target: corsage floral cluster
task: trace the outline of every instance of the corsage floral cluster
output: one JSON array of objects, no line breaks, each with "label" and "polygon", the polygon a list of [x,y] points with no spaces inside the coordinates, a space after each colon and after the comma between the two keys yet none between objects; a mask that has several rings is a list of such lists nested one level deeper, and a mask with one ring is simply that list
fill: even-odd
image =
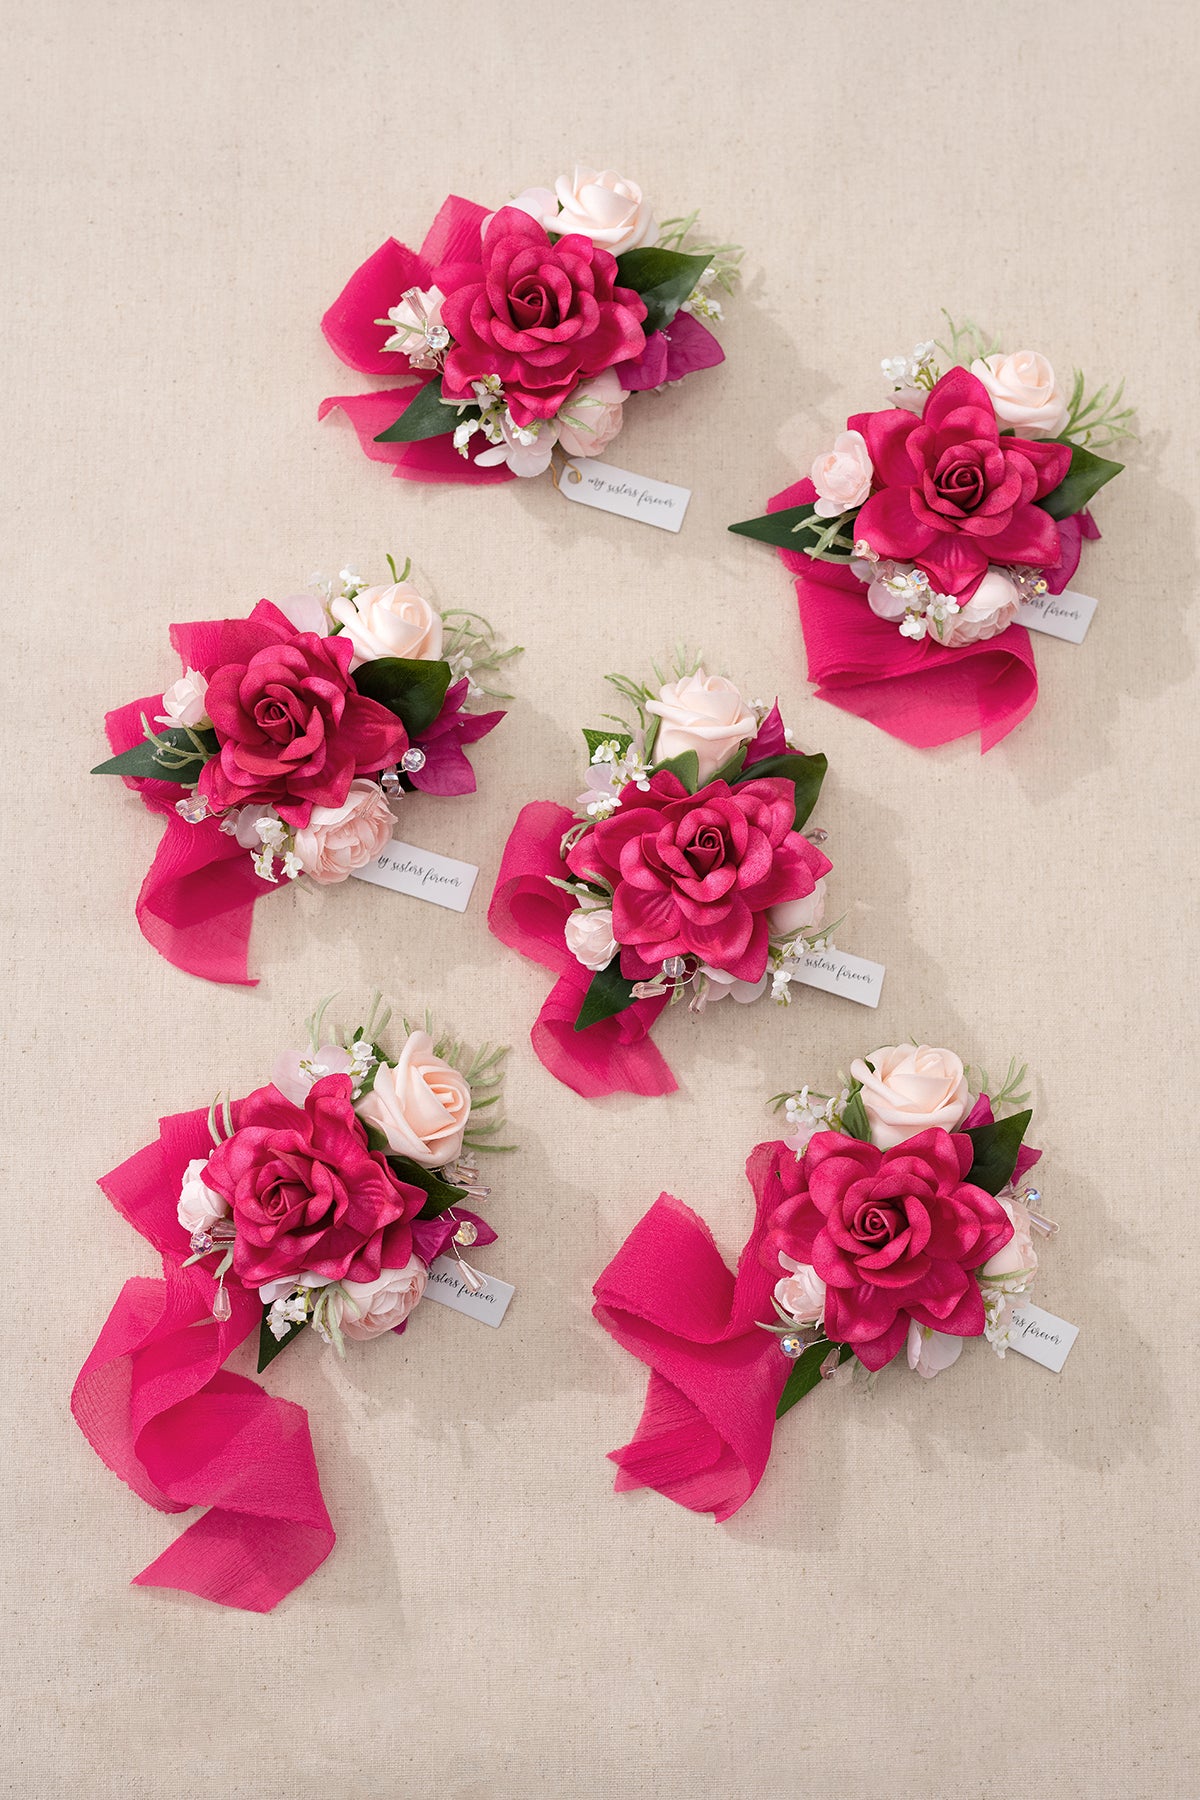
[{"label": "corsage floral cluster", "polygon": [[[1132,413],[1122,402],[1123,384],[1091,390],[1078,369],[1068,388],[1039,351],[1006,352],[974,326],[950,326],[947,343],[920,343],[910,355],[885,358],[882,367],[892,403],[879,411],[857,414],[813,464],[810,477],[772,499],[768,514],[730,528],[780,548],[796,573],[813,678],[829,698],[916,742],[941,742],[928,721],[912,721],[913,699],[928,707],[934,695],[929,676],[950,666],[946,653],[972,652],[982,691],[1002,671],[1012,692],[985,694],[985,737],[991,714],[1009,730],[1037,696],[1031,653],[1023,633],[1015,639],[1028,665],[1023,678],[986,648],[1019,621],[1022,604],[1064,590],[1076,571],[1083,538],[1100,535],[1087,508],[1096,494],[1124,465],[1097,453],[1130,434]],[[885,697],[856,691],[896,677],[911,684],[892,712]],[[871,630],[906,640],[889,660]],[[952,708],[962,708],[963,685],[961,680],[941,684]],[[957,727],[958,710],[943,722]]]},{"label": "corsage floral cluster", "polygon": [[624,403],[636,392],[659,389],[724,359],[707,324],[723,316],[716,289],[732,292],[739,274],[740,248],[700,241],[694,214],[658,223],[640,185],[613,172],[578,166],[551,188],[531,187],[495,211],[453,196],[446,200],[418,252],[390,239],[357,271],[322,323],[329,344],[347,365],[369,375],[397,374],[409,386],[324,401],[321,417],[336,405],[348,413],[369,456],[394,463],[394,474],[416,480],[483,480],[540,475],[550,465],[556,444],[567,456],[596,456],[608,447],[622,428]]},{"label": "corsage floral cluster", "polygon": [[122,776],[140,789],[146,804],[172,821],[137,905],[142,931],[177,965],[219,980],[245,980],[245,948],[252,902],[280,881],[306,876],[321,886],[341,882],[379,856],[394,833],[394,803],[413,789],[446,797],[475,791],[475,775],[464,749],[494,729],[505,713],[471,709],[488,694],[498,671],[520,650],[500,648],[487,621],[465,609],[438,610],[413,581],[409,561],[399,572],[389,556],[390,582],[377,585],[348,569],[314,591],[256,605],[248,618],[173,625],[170,636],[185,665],[183,675],[163,693],[109,714],[106,728],[116,754],[92,772]]},{"label": "corsage floral cluster", "polygon": [[1057,1228],[1040,1213],[1040,1192],[1021,1183],[1041,1154],[1023,1142],[1032,1116],[1019,1089],[1027,1071],[1012,1064],[996,1092],[982,1070],[973,1090],[969,1071],[953,1050],[910,1044],[884,1047],[851,1062],[849,1083],[834,1097],[816,1096],[808,1088],[782,1099],[788,1126],[783,1142],[794,1152],[795,1168],[779,1173],[784,1195],[770,1217],[764,1255],[768,1267],[785,1271],[773,1291],[780,1348],[797,1364],[781,1402],[781,1412],[823,1376],[852,1375],[854,1365],[871,1375],[904,1353],[909,1368],[928,1378],[955,1363],[966,1339],[983,1336],[1002,1358],[1008,1343],[1015,1299],[1026,1292],[1039,1265],[1033,1239],[1052,1236]]},{"label": "corsage floral cluster", "polygon": [[190,1233],[191,1262],[216,1257],[213,1317],[230,1317],[227,1276],[256,1292],[263,1308],[259,1372],[307,1325],[344,1355],[344,1341],[401,1331],[424,1293],[431,1261],[448,1249],[458,1258],[476,1292],[483,1280],[462,1262],[459,1248],[494,1241],[495,1233],[461,1203],[485,1198],[476,1153],[507,1148],[494,1142],[502,1121],[476,1116],[499,1101],[504,1051],[488,1046],[468,1057],[464,1046],[404,1022],[405,1042],[393,1057],[379,1043],[392,1015],[375,997],[370,1016],[343,1038],[324,1039],[322,1007],[309,1023],[309,1047],[280,1056],[268,1085],[242,1101],[236,1123],[227,1102],[213,1105],[207,1122],[215,1147],[207,1158],[193,1158],[184,1170],[177,1209],[178,1222]]},{"label": "corsage floral cluster", "polygon": [[524,808],[510,838],[491,907],[490,922],[496,935],[562,974],[532,1034],[538,1054],[557,1076],[582,1093],[669,1091],[676,1084],[645,1034],[663,1007],[687,997],[694,1012],[727,997],[746,1004],[768,994],[785,1004],[801,958],[827,947],[825,878],[832,865],[820,847],[825,831],[803,832],[826,773],[826,758],[797,751],[776,704],[748,703],[734,683],[684,654],[669,674],[657,669],[652,684],[609,676],[633,713],[629,730],[585,729],[591,759],[586,784],[573,812],[543,802]]},{"label": "corsage floral cluster", "polygon": [[684,1506],[724,1520],[746,1503],[767,1468],[777,1419],[823,1381],[859,1377],[869,1385],[884,1366],[900,1359],[927,1378],[955,1363],[966,1339],[984,1338],[1004,1357],[1019,1305],[1038,1268],[1036,1241],[1056,1233],[1026,1177],[1042,1154],[1024,1141],[1032,1117],[1020,1088],[1026,1071],[1011,1064],[1002,1083],[973,1072],[949,1049],[911,1044],[883,1047],[851,1063],[850,1078],[831,1096],[805,1089],[776,1099],[787,1115],[784,1138],[756,1146],[745,1165],[756,1214],[734,1273],[728,1268],[702,1218],[669,1193],[660,1194],[595,1284],[595,1316],[610,1334],[651,1370],[644,1411],[633,1441],[613,1453],[619,1490],[649,1487]]},{"label": "corsage floral cluster", "polygon": [[259,1373],[307,1327],[342,1353],[347,1342],[404,1332],[440,1255],[455,1258],[455,1280],[477,1294],[488,1279],[464,1260],[463,1250],[492,1243],[497,1235],[474,1208],[489,1195],[479,1173],[479,1154],[510,1147],[499,1142],[504,1050],[485,1046],[472,1054],[460,1043],[404,1021],[402,1040],[386,1045],[390,1012],[375,995],[367,1017],[344,1035],[325,1026],[326,1003],[310,1020],[307,1046],[281,1055],[269,1083],[246,1097],[161,1120],[157,1139],[100,1182],[111,1201],[162,1256],[162,1279],[128,1281],[76,1383],[71,1410],[98,1454],[144,1498],[164,1511],[209,1507],[137,1580],[140,1584],[183,1588],[228,1605],[267,1611],[322,1563],[334,1543],[304,1411],[222,1366],[238,1344],[257,1336]]}]

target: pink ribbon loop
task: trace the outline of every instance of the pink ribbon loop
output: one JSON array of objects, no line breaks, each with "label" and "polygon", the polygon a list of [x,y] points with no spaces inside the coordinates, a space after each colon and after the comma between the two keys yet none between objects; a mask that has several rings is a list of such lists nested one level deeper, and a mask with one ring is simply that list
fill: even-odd
[{"label": "pink ribbon loop", "polygon": [[321,1493],[306,1412],[300,1406],[265,1393],[258,1384],[221,1368],[227,1357],[260,1323],[258,1295],[230,1282],[231,1317],[220,1324],[211,1318],[215,1281],[199,1264],[184,1268],[188,1238],[175,1217],[176,1200],[186,1162],[211,1148],[204,1111],[161,1120],[160,1137],[100,1182],[114,1205],[162,1254],[164,1279],[136,1278],[126,1283],[73,1387],[71,1411],[98,1455],[147,1503],[169,1513],[200,1505],[209,1509],[136,1578],[134,1584],[175,1588],[242,1610],[268,1612],[324,1562],[336,1539]]},{"label": "pink ribbon loop", "polygon": [[758,1327],[774,1318],[771,1297],[777,1276],[763,1265],[759,1251],[770,1217],[783,1195],[777,1169],[791,1154],[782,1143],[764,1143],[751,1152],[746,1169],[756,1200],[756,1220],[733,1273],[728,1269],[703,1219],[669,1194],[660,1195],[595,1284],[594,1315],[614,1339],[651,1370],[643,1412],[632,1442],[609,1455],[618,1467],[616,1491],[648,1486],[684,1507],[726,1520],[751,1497],[769,1461],[777,1406],[790,1368],[774,1336]]}]

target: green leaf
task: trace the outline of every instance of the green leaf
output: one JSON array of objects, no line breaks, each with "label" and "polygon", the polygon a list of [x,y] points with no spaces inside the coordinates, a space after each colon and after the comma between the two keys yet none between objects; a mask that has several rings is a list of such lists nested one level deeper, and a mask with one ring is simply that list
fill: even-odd
[{"label": "green leaf", "polygon": [[966,1134],[973,1142],[975,1157],[966,1177],[967,1181],[993,1195],[997,1195],[1014,1174],[1018,1153],[1032,1116],[1031,1110],[1027,1109],[989,1124],[967,1129]]},{"label": "green leaf", "polygon": [[737,779],[739,783],[765,777],[783,777],[793,782],[795,790],[795,830],[801,830],[815,807],[828,766],[827,758],[822,752],[807,756],[797,752],[788,752],[769,757],[743,768]]},{"label": "green leaf", "polygon": [[621,755],[632,745],[632,735],[612,730],[603,730],[584,727],[583,732],[587,745],[590,759],[601,744],[614,743],[619,744]]},{"label": "green leaf", "polygon": [[466,1200],[466,1189],[445,1181],[435,1172],[402,1155],[388,1154],[387,1161],[392,1170],[399,1179],[424,1191],[428,1197],[417,1217],[431,1220],[451,1206]]},{"label": "green leaf", "polygon": [[720,767],[711,779],[716,780],[723,780],[732,785],[736,782],[741,772],[747,752],[748,745],[743,744],[738,747],[725,764]]},{"label": "green leaf", "polygon": [[808,1347],[793,1365],[777,1406],[776,1419],[783,1417],[786,1412],[821,1382],[821,1364],[833,1349],[840,1351],[838,1359],[840,1367],[853,1353],[849,1345],[838,1345],[823,1339]]},{"label": "green leaf", "polygon": [[574,1030],[579,1031],[621,1012],[634,1003],[633,983],[621,975],[619,953],[604,969],[597,972],[590,983],[574,1025]]},{"label": "green leaf", "polygon": [[793,507],[784,508],[766,515],[730,525],[728,531],[798,553],[804,551],[809,533],[795,529],[816,516],[814,503],[807,503]]},{"label": "green leaf", "polygon": [[1082,510],[1102,487],[1123,470],[1124,464],[1098,456],[1080,445],[1068,445],[1071,451],[1071,462],[1066,477],[1058,486],[1037,503],[1055,520],[1061,520]]},{"label": "green leaf", "polygon": [[654,772],[669,771],[679,779],[689,794],[695,794],[699,786],[699,760],[697,751],[688,750],[674,757],[656,764]]},{"label": "green leaf", "polygon": [[871,1137],[869,1121],[861,1097],[861,1083],[855,1079],[850,1086],[848,1099],[841,1116],[841,1128],[844,1133],[860,1141],[870,1143]]},{"label": "green leaf", "polygon": [[277,1339],[271,1331],[267,1322],[270,1308],[264,1307],[260,1328],[257,1369],[259,1373],[263,1372],[276,1356],[290,1344],[306,1327],[307,1321],[300,1321],[291,1324],[285,1336]]},{"label": "green leaf", "polygon": [[642,328],[647,336],[661,329],[673,319],[681,304],[688,298],[711,261],[711,255],[691,255],[655,247],[629,250],[616,258],[619,284],[637,291],[647,307],[647,315]]},{"label": "green leaf", "polygon": [[[197,752],[188,731],[182,728],[164,728],[158,734],[160,745],[146,739],[91,769],[92,774],[111,774],[131,778],[148,778],[173,782],[186,786],[194,784],[205,764],[217,750],[215,733],[202,734],[206,742],[211,737],[213,747],[204,754]],[[159,750],[163,742],[179,753],[164,761],[160,759]]]},{"label": "green leaf", "polygon": [[393,424],[374,437],[377,442],[411,442],[438,437],[452,432],[462,418],[479,415],[479,407],[466,408],[461,415],[454,406],[444,404],[441,399],[442,383],[436,377],[421,388]]},{"label": "green leaf", "polygon": [[361,665],[352,676],[359,692],[385,706],[401,719],[411,739],[419,737],[438,717],[452,678],[452,672],[447,662],[385,657]]}]

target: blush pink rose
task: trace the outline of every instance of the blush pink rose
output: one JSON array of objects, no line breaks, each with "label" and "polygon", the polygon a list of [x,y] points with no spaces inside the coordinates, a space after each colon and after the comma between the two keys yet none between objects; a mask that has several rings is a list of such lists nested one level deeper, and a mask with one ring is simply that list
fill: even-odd
[{"label": "blush pink rose", "polygon": [[811,1265],[798,1263],[786,1254],[780,1257],[781,1264],[792,1272],[775,1285],[775,1299],[798,1324],[809,1325],[817,1323],[823,1316],[826,1294],[826,1284]]},{"label": "blush pink rose", "polygon": [[954,1052],[925,1045],[886,1046],[851,1062],[850,1076],[861,1083],[861,1098],[871,1127],[872,1143],[885,1150],[934,1125],[950,1132],[963,1121],[971,1101],[962,1061]]},{"label": "blush pink rose", "polygon": [[639,185],[611,170],[597,171],[576,165],[571,178],[559,177],[555,184],[555,209],[541,213],[541,222],[550,232],[580,234],[615,255],[655,242],[658,229],[652,210]]},{"label": "blush pink rose", "polygon": [[379,785],[367,780],[354,780],[341,807],[313,807],[308,825],[295,832],[294,848],[305,874],[320,885],[339,883],[380,855],[392,838],[396,820]]},{"label": "blush pink rose", "polygon": [[374,1281],[384,1267],[403,1267],[413,1253],[411,1223],[425,1205],[425,1191],[396,1178],[383,1155],[372,1152],[352,1104],[350,1077],[336,1073],[319,1080],[298,1107],[271,1086],[254,1092],[241,1104],[238,1130],[215,1150],[204,1173],[205,1183],[229,1202],[236,1230],[233,1271],[245,1286],[256,1287],[306,1271],[328,1280]]},{"label": "blush pink rose", "polygon": [[708,782],[739,746],[754,738],[759,728],[756,713],[745,703],[736,685],[725,677],[707,675],[703,668],[661,688],[657,699],[647,701],[645,710],[661,720],[654,750],[655,760],[662,762],[694,750],[698,756],[699,780]]},{"label": "blush pink rose", "polygon": [[395,1066],[380,1065],[372,1088],[361,1097],[357,1105],[358,1117],[384,1134],[390,1151],[408,1157],[423,1167],[438,1168],[454,1162],[460,1153],[471,1110],[471,1089],[461,1072],[436,1055],[430,1035],[424,1031],[412,1032]]},{"label": "blush pink rose", "polygon": [[910,1321],[906,1349],[906,1357],[909,1368],[924,1378],[930,1379],[954,1364],[961,1353],[964,1341],[962,1337],[947,1334],[917,1323],[915,1319]]},{"label": "blush pink rose", "polygon": [[1048,360],[1038,352],[1019,351],[1009,354],[995,354],[973,361],[969,371],[978,378],[989,394],[998,420],[1028,437],[1057,437],[1066,425],[1069,410],[1066,397]]},{"label": "blush pink rose", "polygon": [[165,726],[195,728],[207,722],[206,692],[207,683],[203,674],[190,667],[162,696],[163,713],[155,721]]},{"label": "blush pink rose", "polygon": [[441,615],[410,581],[361,589],[353,598],[342,596],[331,601],[330,615],[344,627],[344,634],[353,646],[352,670],[363,663],[386,657],[436,661],[442,656],[444,627]]},{"label": "blush pink rose", "polygon": [[511,416],[517,425],[552,417],[578,383],[642,352],[646,339],[641,325],[647,308],[637,293],[618,284],[616,258],[579,234],[568,234],[552,245],[546,231],[522,210],[506,206],[491,219],[483,236],[481,271],[469,270],[467,280],[444,298],[442,316],[455,341],[445,359],[445,391],[471,398],[471,383],[492,374],[500,376]]},{"label": "blush pink rose", "polygon": [[1013,581],[999,569],[989,568],[976,587],[970,598],[947,622],[947,628],[939,640],[949,648],[992,639],[1002,633],[1015,620],[1020,604],[1020,596]]},{"label": "blush pink rose", "polygon": [[356,775],[371,773],[397,762],[409,742],[402,723],[390,710],[357,692],[348,672],[354,649],[349,639],[299,633],[255,652],[247,662],[219,666],[211,674],[205,699],[221,750],[205,764],[197,784],[215,811],[254,802],[270,805],[292,826],[307,825],[314,806],[341,807]]},{"label": "blush pink rose", "polygon": [[905,1344],[911,1322],[960,1338],[982,1335],[986,1321],[976,1272],[1010,1240],[1014,1229],[999,1200],[965,1180],[975,1155],[971,1138],[934,1128],[886,1150],[833,1131],[817,1132],[792,1170],[782,1164],[779,1172],[786,1196],[772,1216],[763,1254],[769,1268],[784,1254],[811,1266],[826,1284],[825,1331],[833,1343],[848,1343],[867,1369],[881,1369]]},{"label": "blush pink rose", "polygon": [[818,495],[813,511],[820,517],[832,518],[862,504],[870,493],[873,475],[873,466],[865,438],[859,430],[846,430],[835,438],[833,449],[817,458],[812,465],[811,478]]},{"label": "blush pink rose", "polygon": [[733,787],[716,780],[692,796],[671,771],[657,770],[644,793],[632,782],[622,790],[617,810],[576,843],[567,855],[568,866],[579,879],[599,878],[613,887],[613,930],[622,950],[622,972],[634,978],[658,971],[666,957],[691,955],[737,979],[756,983],[766,971],[770,932],[767,914],[773,906],[811,894],[816,883],[833,865],[794,826],[794,789],[783,778],[752,779]]},{"label": "blush pink rose", "polygon": [[594,972],[606,968],[618,951],[612,928],[613,921],[611,907],[579,908],[567,918],[564,927],[564,935],[567,948],[583,967]]},{"label": "blush pink rose", "polygon": [[402,1268],[385,1268],[375,1280],[367,1283],[345,1280],[340,1284],[344,1302],[340,1316],[340,1329],[345,1338],[366,1340],[394,1330],[405,1321],[424,1295],[429,1270],[419,1256],[413,1255]]},{"label": "blush pink rose", "polygon": [[624,402],[629,396],[612,369],[607,369],[598,376],[581,384],[565,401],[556,418],[559,445],[569,456],[597,457],[610,445],[622,429]]},{"label": "blush pink rose", "polygon": [[990,398],[980,379],[963,368],[954,368],[939,380],[927,398],[921,419],[899,408],[854,416],[848,424],[863,434],[873,464],[876,488],[858,514],[854,532],[880,556],[919,564],[939,591],[957,595],[967,592],[993,562],[1053,568],[1061,556],[1058,529],[1050,514],[1036,504],[1061,483],[1070,467],[1071,451],[1066,445],[1002,435]]}]

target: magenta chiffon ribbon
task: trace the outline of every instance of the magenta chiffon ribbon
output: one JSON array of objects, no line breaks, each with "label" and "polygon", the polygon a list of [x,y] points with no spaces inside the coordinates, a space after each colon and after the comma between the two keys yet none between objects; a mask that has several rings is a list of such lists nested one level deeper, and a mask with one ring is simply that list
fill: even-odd
[{"label": "magenta chiffon ribbon", "polygon": [[190,1243],[175,1214],[185,1165],[212,1152],[206,1112],[197,1111],[161,1119],[160,1137],[101,1180],[99,1184],[125,1218],[161,1253],[164,1277],[128,1280],[73,1388],[71,1411],[98,1455],[145,1501],[165,1512],[209,1508],[134,1580],[137,1585],[174,1588],[241,1609],[266,1613],[317,1569],[333,1547],[335,1536],[322,1496],[305,1409],[266,1393],[256,1382],[223,1370],[225,1360],[260,1324],[263,1309],[257,1295],[231,1280],[226,1287],[233,1309],[227,1322],[211,1318],[216,1282],[202,1263],[184,1267]]},{"label": "magenta chiffon ribbon", "polygon": [[[808,678],[817,684],[817,697],[859,716],[905,742],[924,749],[979,731],[982,752],[994,747],[1030,712],[1037,698],[1036,667],[1028,630],[1014,624],[996,638],[949,650],[929,637],[916,641],[902,637],[895,624],[878,618],[867,606],[865,585],[843,565],[817,562],[805,554],[781,549],[778,554],[793,574],[808,658]],[[1082,537],[1098,538],[1099,530],[1086,512],[1058,522],[1062,559],[1057,568],[1044,573],[1051,592],[1062,592],[1077,568]],[[768,513],[813,501],[817,493],[807,478],[769,500]]]},{"label": "magenta chiffon ribbon", "polygon": [[532,1046],[545,1067],[560,1081],[588,1099],[622,1091],[652,1097],[674,1091],[677,1085],[667,1063],[648,1037],[649,1029],[667,1002],[665,997],[638,1001],[618,1014],[576,1033],[574,1023],[592,979],[592,972],[582,967],[566,945],[563,927],[577,905],[572,896],[546,878],[563,873],[560,845],[563,834],[577,822],[570,810],[550,802],[534,802],[522,808],[508,840],[489,909],[488,924],[494,936],[559,976],[530,1031]]},{"label": "magenta chiffon ribbon", "polygon": [[771,1215],[784,1196],[778,1174],[781,1160],[795,1160],[784,1144],[775,1142],[757,1145],[745,1167],[757,1203],[754,1223],[733,1275],[726,1266],[703,1219],[671,1195],[663,1193],[638,1224],[595,1284],[594,1315],[615,1340],[650,1369],[644,1409],[633,1441],[609,1455],[618,1466],[616,1491],[649,1487],[686,1508],[725,1520],[753,1494],[769,1460],[778,1403],[790,1369],[775,1336],[759,1327],[775,1318],[771,1299],[777,1276],[764,1266],[759,1252]]},{"label": "magenta chiffon ribbon", "polygon": [[[446,271],[464,263],[480,264],[481,229],[489,209],[452,195],[444,202],[418,252],[390,237],[355,273],[322,320],[323,333],[338,357],[356,371],[372,375],[411,374],[405,357],[382,349],[392,327],[377,324],[410,288],[452,287]],[[345,413],[357,433],[362,450],[369,458],[393,465],[394,476],[416,482],[486,484],[514,479],[506,465],[482,467],[455,451],[450,435],[409,443],[378,443],[374,439],[404,411],[429,382],[411,371],[412,379],[402,386],[324,399],[318,412],[321,420],[336,407]]]}]

